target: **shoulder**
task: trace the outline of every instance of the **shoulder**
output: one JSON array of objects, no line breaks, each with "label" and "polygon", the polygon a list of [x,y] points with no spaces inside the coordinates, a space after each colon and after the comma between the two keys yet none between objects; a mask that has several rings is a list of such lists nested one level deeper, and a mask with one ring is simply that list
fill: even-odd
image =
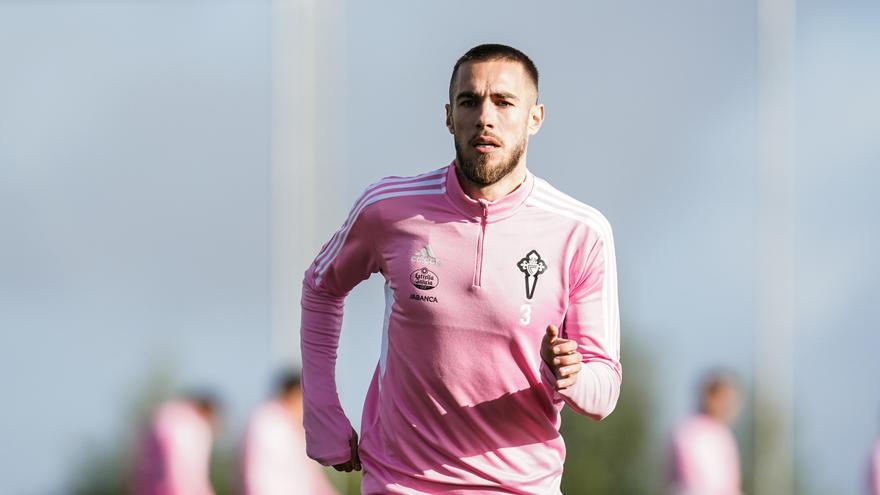
[{"label": "shoulder", "polygon": [[693,441],[698,437],[703,435],[706,429],[706,422],[700,415],[694,415],[684,420],[677,424],[673,431],[673,437],[677,443],[687,444]]},{"label": "shoulder", "polygon": [[362,208],[394,198],[441,194],[445,192],[446,175],[448,167],[443,167],[427,172],[412,176],[387,176],[367,186],[361,194],[355,204],[354,209]]},{"label": "shoulder", "polygon": [[170,436],[183,434],[200,429],[208,423],[200,416],[193,406],[182,401],[173,401],[163,404],[158,408],[154,422],[155,431],[161,436]]},{"label": "shoulder", "polygon": [[444,167],[412,176],[387,176],[367,186],[355,201],[350,210],[346,225],[354,224],[359,218],[368,217],[385,208],[391,208],[395,209],[403,203],[408,204],[413,198],[422,198],[427,199],[444,194],[446,190],[446,175],[448,167]]},{"label": "shoulder", "polygon": [[258,406],[252,414],[249,423],[249,427],[250,433],[258,435],[275,432],[284,430],[285,425],[288,421],[281,405],[271,401]]},{"label": "shoulder", "polygon": [[161,425],[170,424],[182,421],[190,420],[196,414],[193,408],[188,404],[182,401],[173,400],[160,404],[157,408],[155,415],[155,422]]},{"label": "shoulder", "polygon": [[250,421],[253,424],[257,424],[274,420],[276,415],[276,408],[273,401],[269,401],[258,405],[251,414]]},{"label": "shoulder", "polygon": [[554,216],[565,218],[596,232],[601,239],[608,240],[612,239],[612,230],[610,222],[599,210],[574,198],[551,185],[547,181],[536,176],[534,188],[527,202],[530,206],[541,209]]},{"label": "shoulder", "polygon": [[686,421],[679,427],[678,431],[681,437],[685,441],[703,441],[722,442],[727,441],[733,438],[732,432],[728,426],[721,422],[705,415],[701,414],[697,414]]}]

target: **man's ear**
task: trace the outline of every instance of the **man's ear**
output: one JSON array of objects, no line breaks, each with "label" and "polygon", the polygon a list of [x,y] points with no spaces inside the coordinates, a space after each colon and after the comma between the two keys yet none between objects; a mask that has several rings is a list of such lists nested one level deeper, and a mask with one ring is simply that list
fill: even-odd
[{"label": "man's ear", "polygon": [[452,108],[450,104],[445,104],[446,116],[446,126],[450,133],[454,135],[454,127],[452,115]]},{"label": "man's ear", "polygon": [[544,104],[536,104],[531,107],[529,114],[528,127],[528,135],[535,135],[540,129],[544,119]]}]

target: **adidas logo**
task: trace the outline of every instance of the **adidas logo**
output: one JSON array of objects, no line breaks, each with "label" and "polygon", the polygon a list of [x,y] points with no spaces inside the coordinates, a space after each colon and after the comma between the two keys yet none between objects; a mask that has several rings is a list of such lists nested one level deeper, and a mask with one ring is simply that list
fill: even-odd
[{"label": "adidas logo", "polygon": [[435,265],[439,264],[439,261],[435,255],[430,245],[426,245],[426,246],[414,254],[410,259],[415,263],[420,264]]}]

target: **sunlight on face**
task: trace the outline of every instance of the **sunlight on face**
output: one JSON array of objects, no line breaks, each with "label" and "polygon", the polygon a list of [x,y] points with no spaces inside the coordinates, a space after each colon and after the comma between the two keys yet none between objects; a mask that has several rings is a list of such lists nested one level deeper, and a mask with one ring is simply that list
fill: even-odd
[{"label": "sunlight on face", "polygon": [[467,179],[480,186],[492,185],[507,175],[521,162],[527,148],[528,136],[537,132],[543,117],[543,106],[536,104],[537,92],[534,84],[521,64],[514,61],[495,60],[489,61],[465,63],[460,66],[451,93],[451,101],[447,108],[447,125],[454,138],[457,165]]}]

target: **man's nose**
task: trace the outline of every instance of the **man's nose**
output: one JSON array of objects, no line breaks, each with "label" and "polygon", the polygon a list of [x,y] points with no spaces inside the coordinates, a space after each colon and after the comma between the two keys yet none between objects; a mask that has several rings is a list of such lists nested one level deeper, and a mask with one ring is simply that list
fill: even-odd
[{"label": "man's nose", "polygon": [[486,127],[493,128],[495,123],[496,115],[497,117],[496,110],[494,103],[489,99],[484,99],[480,105],[480,112],[477,127],[481,129]]}]

